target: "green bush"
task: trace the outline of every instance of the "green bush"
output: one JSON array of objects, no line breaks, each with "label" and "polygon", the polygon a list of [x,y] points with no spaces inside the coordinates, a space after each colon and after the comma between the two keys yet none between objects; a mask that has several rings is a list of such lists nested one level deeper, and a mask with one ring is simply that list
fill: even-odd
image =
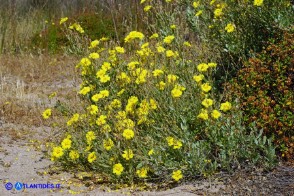
[{"label": "green bush", "polygon": [[44,23],[45,28],[40,31],[42,32],[37,32],[31,39],[31,47],[34,48],[40,49],[50,53],[58,53],[63,51],[64,47],[66,47],[70,45],[70,41],[67,37],[64,31],[63,27],[64,26],[59,24],[59,21],[54,22],[44,21],[45,25]]},{"label": "green bush", "polygon": [[[103,15],[104,14],[87,13],[83,13],[85,14],[80,14],[74,17],[73,17],[83,28],[88,37],[92,40],[99,38],[106,37],[113,39],[116,39],[116,34],[111,16]],[[121,26],[119,29],[121,30]]]},{"label": "green bush", "polygon": [[264,46],[266,46],[267,41],[273,38],[280,39],[282,30],[288,29],[293,23],[293,6],[291,6],[291,2],[286,0],[241,0],[237,1],[227,0],[208,0],[204,1],[196,0],[194,1],[185,1],[187,5],[187,9],[186,13],[188,22],[191,30],[199,37],[202,42],[213,48],[215,53],[213,55],[218,57],[218,62],[224,67],[218,70],[217,76],[221,83],[224,82],[224,75],[231,77],[235,75],[238,70],[242,65],[244,60],[246,60],[256,52],[260,52]]},{"label": "green bush", "polygon": [[293,41],[294,36],[293,32],[286,32],[281,41],[272,41],[267,48],[254,58],[250,58],[249,60],[239,72],[236,78],[231,81],[229,87],[231,93],[237,97],[241,105],[241,109],[245,112],[244,122],[248,123],[252,122],[256,122],[258,128],[263,128],[264,132],[267,136],[274,136],[275,143],[279,146],[279,150],[282,155],[288,158],[293,158],[294,152],[293,145],[294,137],[293,133],[294,121],[294,90],[293,86],[294,70],[294,46]]}]

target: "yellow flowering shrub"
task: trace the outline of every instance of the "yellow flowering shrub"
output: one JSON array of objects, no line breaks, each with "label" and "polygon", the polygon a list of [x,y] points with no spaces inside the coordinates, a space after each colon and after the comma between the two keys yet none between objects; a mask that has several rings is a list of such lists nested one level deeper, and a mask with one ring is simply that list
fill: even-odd
[{"label": "yellow flowering shrub", "polygon": [[[138,31],[132,31],[125,36],[124,44],[118,45],[96,39],[87,46],[89,50],[77,65],[82,81],[78,94],[82,100],[81,104],[85,110],[74,114],[67,119],[67,131],[71,134],[62,139],[60,143],[53,148],[51,154],[52,160],[61,162],[67,166],[78,166],[83,169],[103,173],[110,181],[130,184],[136,181],[149,180],[155,177],[161,180],[167,179],[177,182],[194,172],[205,175],[215,173],[218,169],[218,164],[224,164],[227,170],[230,166],[226,163],[239,160],[236,154],[244,160],[250,155],[236,152],[240,150],[247,149],[248,139],[241,133],[236,134],[234,130],[229,130],[230,125],[229,120],[236,118],[231,116],[231,111],[235,111],[234,104],[228,101],[224,102],[216,92],[212,75],[219,66],[216,62],[200,58],[195,58],[187,48],[188,44],[179,34],[180,28],[169,28],[174,34],[156,33],[149,37]],[[227,134],[235,138],[244,136],[244,139],[234,143],[229,143],[238,139],[227,138]],[[235,153],[225,151],[229,144]],[[172,5],[177,1],[166,1]],[[147,1],[140,1],[146,6]],[[189,43],[189,48],[196,47]],[[221,9],[225,9],[224,4]]]}]

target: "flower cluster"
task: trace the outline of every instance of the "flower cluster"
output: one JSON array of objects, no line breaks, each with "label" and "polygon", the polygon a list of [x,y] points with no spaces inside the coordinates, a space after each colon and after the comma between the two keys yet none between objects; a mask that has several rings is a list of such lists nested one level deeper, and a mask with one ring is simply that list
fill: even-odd
[{"label": "flower cluster", "polygon": [[76,23],[72,24],[70,27],[69,25],[69,29],[75,30],[80,33],[83,34],[84,33],[84,29],[82,28],[80,24]]}]

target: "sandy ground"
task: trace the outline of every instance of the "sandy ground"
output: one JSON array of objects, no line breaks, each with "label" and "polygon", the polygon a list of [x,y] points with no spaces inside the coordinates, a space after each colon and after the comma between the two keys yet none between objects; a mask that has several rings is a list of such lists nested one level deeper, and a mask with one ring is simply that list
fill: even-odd
[{"label": "sandy ground", "polygon": [[[168,190],[141,191],[132,189],[112,190],[106,185],[96,184],[88,180],[80,174],[60,172],[60,169],[54,169],[54,164],[45,156],[46,146],[54,137],[58,136],[59,132],[49,127],[47,123],[43,121],[40,115],[44,108],[54,106],[57,100],[66,101],[73,104],[77,102],[76,90],[79,84],[74,68],[74,60],[61,57],[56,58],[26,57],[17,57],[12,59],[4,56],[0,58],[0,195],[69,195],[73,194],[82,195],[177,195],[181,196],[188,195],[294,195],[294,166],[282,164],[272,171],[267,173],[258,170],[254,171],[239,171],[232,175],[221,173],[215,176],[214,179],[198,179],[192,182],[184,182],[176,187]],[[14,189],[10,190],[6,190],[10,181],[13,185],[17,182],[25,183],[29,186],[31,184],[60,184],[61,188],[45,189],[36,189],[30,188],[18,190]],[[58,96],[51,100],[48,100],[48,95],[56,91]]]}]

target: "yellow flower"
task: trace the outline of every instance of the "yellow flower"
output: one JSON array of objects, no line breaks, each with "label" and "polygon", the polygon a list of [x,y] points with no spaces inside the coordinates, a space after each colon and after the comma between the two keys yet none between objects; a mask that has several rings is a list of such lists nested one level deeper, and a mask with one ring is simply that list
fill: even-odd
[{"label": "yellow flower", "polygon": [[93,152],[89,154],[88,157],[88,162],[90,163],[94,162],[97,158],[95,152]]},{"label": "yellow flower", "polygon": [[60,25],[67,21],[68,19],[68,17],[63,17],[65,18],[61,18],[60,21]]},{"label": "yellow flower", "polygon": [[210,5],[213,5],[214,4],[216,0],[211,0]]},{"label": "yellow flower", "polygon": [[132,159],[134,155],[132,150],[130,149],[123,151],[122,157],[126,159],[127,160],[128,160]]},{"label": "yellow flower", "polygon": [[132,139],[134,136],[134,131],[130,129],[125,129],[123,132],[123,137],[125,137],[128,141],[128,139]]},{"label": "yellow flower", "polygon": [[62,142],[61,145],[63,149],[70,149],[71,148],[71,144],[72,142],[69,138],[65,138]]},{"label": "yellow flower", "polygon": [[254,0],[254,6],[261,6],[263,4],[263,0]]},{"label": "yellow flower", "polygon": [[140,3],[141,4],[142,4],[147,1],[145,0],[141,0]]},{"label": "yellow flower", "polygon": [[146,178],[147,176],[148,168],[144,167],[142,168],[137,170],[136,173],[137,174],[139,178]]},{"label": "yellow flower", "polygon": [[168,77],[168,82],[171,83],[175,82],[178,78],[178,76],[170,74],[166,77]]},{"label": "yellow flower", "polygon": [[101,130],[104,134],[105,133],[111,132],[111,128],[110,125],[106,124],[102,126]]},{"label": "yellow flower", "polygon": [[198,7],[199,7],[200,3],[200,1],[196,1],[198,2],[194,1],[193,4],[192,4],[195,9]]},{"label": "yellow flower", "polygon": [[213,110],[211,114],[211,115],[214,119],[218,119],[221,115],[221,113],[217,110]]},{"label": "yellow flower", "polygon": [[138,112],[139,115],[143,115],[148,114],[148,113],[150,106],[147,100],[145,99],[141,101],[143,102],[140,103],[140,107],[139,107],[137,112]]},{"label": "yellow flower", "polygon": [[124,41],[127,42],[131,41],[132,40],[137,38],[141,40],[145,37],[144,36],[141,32],[133,31],[132,31],[125,37]]},{"label": "yellow flower", "polygon": [[113,108],[121,108],[122,104],[120,100],[119,99],[115,99],[110,103],[110,107]]},{"label": "yellow flower", "polygon": [[55,147],[53,148],[52,157],[55,158],[61,158],[59,157],[63,156],[64,152],[63,153],[63,148],[58,146],[59,147]]},{"label": "yellow flower", "polygon": [[154,154],[154,149],[152,149],[148,151],[148,155],[150,156]]},{"label": "yellow flower", "polygon": [[208,114],[207,110],[203,110],[202,108],[201,113],[196,117],[202,119],[203,120],[207,120],[208,118]]},{"label": "yellow flower", "polygon": [[89,56],[89,58],[93,59],[97,59],[101,56],[97,53],[95,51],[94,53],[90,53]]},{"label": "yellow flower", "polygon": [[172,97],[176,98],[181,97],[182,93],[183,93],[180,89],[176,88],[175,88],[171,91]]},{"label": "yellow flower", "polygon": [[183,176],[181,170],[176,170],[178,171],[173,171],[172,176],[172,178],[176,181],[178,181],[183,178]]},{"label": "yellow flower", "polygon": [[119,164],[115,164],[113,167],[113,173],[119,176],[120,174],[121,176],[122,171],[123,173],[124,168],[121,163],[117,163]]},{"label": "yellow flower", "polygon": [[73,24],[68,27],[68,28],[72,30],[75,28],[76,23]]},{"label": "yellow flower", "polygon": [[113,141],[109,138],[110,139],[104,140],[103,141],[103,146],[107,151],[111,150],[111,149],[114,145]]},{"label": "yellow flower", "polygon": [[97,47],[99,45],[99,41],[97,40],[95,40],[91,42],[89,48],[91,49]]},{"label": "yellow flower", "polygon": [[155,100],[151,98],[150,101],[149,99],[151,109],[155,110],[156,108],[157,110],[157,104]]},{"label": "yellow flower", "polygon": [[82,58],[79,64],[80,65],[84,67],[89,67],[87,66],[91,65],[91,62],[89,58],[85,57],[86,58]]},{"label": "yellow flower", "polygon": [[79,154],[78,151],[74,150],[71,150],[69,153],[69,155],[70,159],[75,160],[79,158]]},{"label": "yellow flower", "polygon": [[96,124],[100,126],[106,124],[106,122],[107,116],[103,115],[100,115],[98,119],[96,120]]},{"label": "yellow flower", "polygon": [[148,5],[144,7],[144,11],[147,12],[153,7],[149,5]]},{"label": "yellow flower", "polygon": [[146,81],[146,79],[148,72],[146,69],[145,69],[141,70],[141,71],[138,77],[135,82],[138,84],[145,83]]},{"label": "yellow flower", "polygon": [[91,88],[89,87],[83,87],[79,92],[79,94],[85,95],[91,91]]},{"label": "yellow flower", "polygon": [[109,81],[110,81],[110,77],[107,75],[103,75],[105,76],[100,77],[100,81],[101,83],[105,83]]},{"label": "yellow flower", "polygon": [[166,36],[163,41],[164,43],[169,44],[175,39],[175,36],[171,35],[170,36]]},{"label": "yellow flower", "polygon": [[212,87],[208,84],[210,83],[205,83],[201,85],[202,92],[203,91],[206,93],[210,91]]},{"label": "yellow flower", "polygon": [[79,119],[79,114],[77,113],[73,115],[71,119],[68,120],[70,121],[67,121],[67,126],[69,126],[78,121]]},{"label": "yellow flower", "polygon": [[225,112],[231,109],[231,103],[227,101],[227,102],[221,104],[220,109],[221,110]]},{"label": "yellow flower", "polygon": [[142,44],[141,49],[143,49],[148,48],[149,44],[147,41],[146,43]]},{"label": "yellow flower", "polygon": [[174,143],[173,149],[178,149],[182,147],[182,142],[179,140],[175,140]]},{"label": "yellow flower", "polygon": [[57,94],[57,92],[54,92],[47,97],[51,99],[54,98]]},{"label": "yellow flower", "polygon": [[88,144],[91,144],[93,140],[97,139],[96,138],[95,133],[92,131],[88,131],[86,134],[86,139]]},{"label": "yellow flower", "polygon": [[185,46],[190,47],[192,46],[191,43],[190,43],[186,41],[182,44]]},{"label": "yellow flower", "polygon": [[82,27],[78,24],[77,24],[75,28],[76,30],[77,31],[82,34],[84,33],[84,31]]},{"label": "yellow flower", "polygon": [[102,90],[98,93],[102,95],[102,98],[108,97],[109,95],[109,91],[107,90]]},{"label": "yellow flower", "polygon": [[211,99],[206,98],[202,101],[202,105],[207,108],[211,106],[212,106],[213,102],[213,100]]},{"label": "yellow flower", "polygon": [[168,143],[168,146],[173,146],[174,144],[175,139],[172,137],[167,137],[166,139]]},{"label": "yellow flower", "polygon": [[235,29],[234,25],[231,23],[227,24],[227,26],[225,28],[225,30],[229,33],[233,32]]},{"label": "yellow flower", "polygon": [[88,107],[88,109],[91,115],[94,115],[98,113],[98,106],[94,105],[92,105]]},{"label": "yellow flower", "polygon": [[161,71],[163,70],[157,69],[152,72],[154,77],[156,77],[161,75],[165,72]]},{"label": "yellow flower", "polygon": [[158,38],[160,36],[156,33],[152,34],[149,38],[151,39]]},{"label": "yellow flower", "polygon": [[99,93],[100,94],[94,94],[91,98],[92,101],[96,102],[100,99],[103,98],[103,95]]},{"label": "yellow flower", "polygon": [[103,37],[99,40],[102,41],[108,41],[110,39],[106,37]]},{"label": "yellow flower", "polygon": [[137,50],[136,52],[137,54],[143,57],[145,56],[149,56],[154,53],[152,51],[150,48],[143,48],[145,49]]},{"label": "yellow flower", "polygon": [[163,53],[165,50],[165,48],[161,46],[157,46],[156,48],[158,53]]},{"label": "yellow flower", "polygon": [[115,50],[119,53],[125,53],[125,49],[122,47],[115,47]]},{"label": "yellow flower", "polygon": [[214,15],[215,18],[220,18],[223,14],[222,9],[221,8],[217,8],[216,10],[215,8]]},{"label": "yellow flower", "polygon": [[166,53],[166,57],[170,57],[175,56],[175,53],[171,50],[167,50]]},{"label": "yellow flower", "polygon": [[93,146],[91,145],[90,145],[86,147],[85,152],[87,152],[91,150]]},{"label": "yellow flower", "polygon": [[124,119],[123,122],[123,126],[128,129],[130,129],[134,128],[135,124],[134,123],[131,119]]},{"label": "yellow flower", "polygon": [[44,119],[48,119],[51,115],[52,114],[52,110],[50,109],[46,109],[42,114],[42,115]]},{"label": "yellow flower", "polygon": [[162,81],[160,81],[160,83],[156,86],[158,86],[160,90],[164,90],[165,88],[166,83]]},{"label": "yellow flower", "polygon": [[103,69],[101,69],[97,71],[96,76],[98,78],[99,78],[103,77],[106,73],[107,70]]},{"label": "yellow flower", "polygon": [[125,91],[125,89],[120,90],[117,94],[117,96],[121,96]]},{"label": "yellow flower", "polygon": [[197,66],[198,71],[202,72],[206,72],[209,67],[208,64],[204,63],[202,63],[198,65]]},{"label": "yellow flower", "polygon": [[128,104],[135,104],[139,101],[137,97],[135,96],[131,96],[128,100]]},{"label": "yellow flower", "polygon": [[176,25],[171,25],[170,28],[172,29],[176,29]]},{"label": "yellow flower", "polygon": [[131,81],[131,79],[125,72],[121,72],[121,73],[117,75],[117,80],[120,80],[122,84],[129,84]]},{"label": "yellow flower", "polygon": [[197,16],[197,17],[201,15],[203,12],[203,10],[198,10],[200,11],[196,12],[195,16]]},{"label": "yellow flower", "polygon": [[193,76],[193,78],[197,83],[203,80],[204,79],[204,75],[202,74],[198,75]]},{"label": "yellow flower", "polygon": [[[103,63],[101,67],[102,70],[107,71],[111,69],[111,64],[108,62],[103,62]],[[104,74],[103,73],[103,75],[104,75]]]},{"label": "yellow flower", "polygon": [[208,66],[214,68],[218,65],[215,63],[208,63]]},{"label": "yellow flower", "polygon": [[128,66],[128,70],[132,70],[136,68],[136,64],[137,65],[141,64],[137,61],[133,61],[133,62],[128,63],[127,68]]}]

